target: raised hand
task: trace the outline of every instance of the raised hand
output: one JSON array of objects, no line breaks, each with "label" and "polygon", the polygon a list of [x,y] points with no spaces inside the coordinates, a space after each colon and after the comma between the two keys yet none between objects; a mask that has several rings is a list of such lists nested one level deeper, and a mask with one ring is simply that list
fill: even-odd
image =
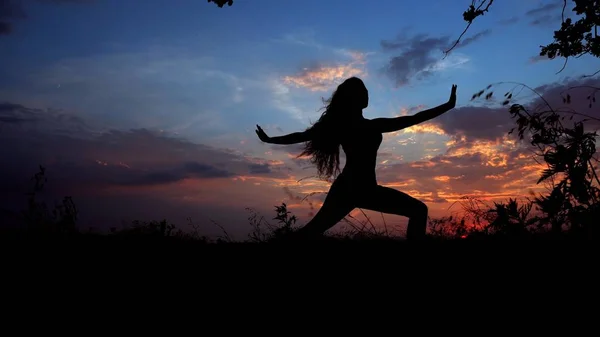
[{"label": "raised hand", "polygon": [[451,94],[448,103],[450,103],[452,106],[453,108],[456,104],[456,95],[457,85],[453,84],[452,87]]},{"label": "raised hand", "polygon": [[268,143],[270,142],[270,138],[263,130],[259,125],[256,125],[257,129],[255,131],[261,141]]}]

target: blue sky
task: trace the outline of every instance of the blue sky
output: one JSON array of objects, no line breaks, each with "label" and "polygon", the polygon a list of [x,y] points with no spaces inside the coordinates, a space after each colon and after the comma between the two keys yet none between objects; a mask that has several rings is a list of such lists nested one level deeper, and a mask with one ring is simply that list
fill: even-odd
[{"label": "blue sky", "polygon": [[[369,88],[371,101],[365,117],[393,116],[444,103],[454,82],[458,85],[458,107],[468,106],[472,94],[492,82],[505,81],[523,82],[533,87],[568,80],[598,66],[598,60],[583,57],[570,63],[561,74],[554,74],[562,67],[562,60],[531,61],[539,54],[539,45],[550,42],[552,31],[560,24],[560,10],[554,1],[496,1],[489,12],[474,23],[463,39],[475,37],[471,43],[456,49],[444,60],[441,48],[450,44],[465,28],[462,16],[470,1],[369,1],[339,0],[322,1],[236,0],[233,6],[221,8],[202,0],[150,0],[144,1],[116,0],[42,1],[14,1],[26,14],[27,18],[11,20],[11,33],[0,36],[0,101],[18,104],[30,109],[57,111],[77,118],[88,127],[77,131],[88,137],[112,130],[148,129],[163,135],[228,151],[244,158],[290,162],[289,154],[260,143],[254,133],[254,124],[261,124],[271,136],[301,130],[319,117],[320,98],[329,96],[338,83],[352,74],[361,77]],[[395,134],[393,141],[382,144],[382,150],[408,161],[428,159],[427,150],[436,155],[444,154],[448,133]],[[286,197],[279,185],[273,201]],[[134,152],[116,161],[134,160]],[[394,69],[388,69],[394,56],[398,59]],[[396,144],[410,144],[401,149]]]}]

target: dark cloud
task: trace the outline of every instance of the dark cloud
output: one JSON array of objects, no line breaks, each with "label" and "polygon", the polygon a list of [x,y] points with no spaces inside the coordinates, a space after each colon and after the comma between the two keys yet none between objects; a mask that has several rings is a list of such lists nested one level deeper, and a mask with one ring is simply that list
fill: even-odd
[{"label": "dark cloud", "polygon": [[401,50],[398,54],[390,58],[389,63],[384,67],[384,72],[395,82],[396,86],[403,86],[409,83],[410,80],[414,78],[420,80],[430,76],[432,72],[427,69],[435,64],[441,57],[432,55],[434,51],[440,51],[449,44],[449,36],[439,37],[429,37],[423,34],[420,34],[408,39],[399,39],[395,41],[382,41],[381,45],[384,51],[392,51]]},{"label": "dark cloud", "polygon": [[530,22],[531,25],[536,26],[555,26],[556,24],[561,22],[561,14],[547,14],[534,19]]},{"label": "dark cloud", "polygon": [[197,162],[188,162],[167,170],[160,170],[148,172],[140,170],[133,170],[129,168],[116,168],[121,174],[115,174],[113,179],[106,183],[127,186],[146,186],[172,183],[191,178],[199,179],[222,178],[232,177],[236,174],[209,165]]},{"label": "dark cloud", "polygon": [[0,116],[19,124],[28,125],[25,127],[32,127],[41,128],[47,131],[59,132],[66,131],[68,135],[75,131],[88,132],[92,130],[90,126],[85,123],[82,119],[76,116],[66,113],[62,110],[58,109],[42,109],[25,107],[19,104],[5,102],[0,104]]},{"label": "dark cloud", "polygon": [[[532,9],[526,12],[524,16],[529,20],[530,25],[537,26],[547,25],[552,26],[556,25],[557,23],[561,22],[562,16],[561,10],[563,6],[563,1],[553,1],[555,2],[548,3],[540,7]],[[569,15],[569,11],[565,10],[565,15]]]},{"label": "dark cloud", "polygon": [[196,177],[209,178],[217,178],[228,177],[232,176],[232,173],[214,167],[209,165],[203,164],[196,162],[186,162],[184,166],[185,171],[195,175]]},{"label": "dark cloud", "polygon": [[483,37],[487,36],[491,33],[491,29],[486,29],[471,36],[467,38],[461,40],[459,43],[455,48],[458,47],[464,47],[478,40]]},{"label": "dark cloud", "polygon": [[4,22],[0,21],[0,35],[6,35],[10,33],[11,31],[11,27],[9,23],[8,22]]},{"label": "dark cloud", "polygon": [[[561,13],[558,8],[562,9],[563,3],[562,1],[554,1],[554,2],[545,4],[545,5],[530,10],[526,12],[522,18],[518,16],[514,16],[509,18],[497,21],[500,25],[510,25],[519,22],[523,18],[528,19],[531,25],[556,24],[561,18]],[[565,11],[565,16],[568,16],[569,12]]]},{"label": "dark cloud", "polygon": [[52,3],[57,4],[70,3],[87,4],[95,2],[97,0],[37,0],[38,2],[43,3]]},{"label": "dark cloud", "polygon": [[[43,193],[44,198],[51,206],[65,195],[73,196],[82,216],[81,221],[82,226],[120,226],[121,217],[129,216],[133,219],[157,219],[166,217],[177,220],[179,224],[185,224],[187,216],[204,217],[208,214],[227,220],[236,218],[237,223],[223,223],[228,229],[239,224],[240,213],[225,210],[224,195],[209,195],[223,186],[230,189],[236,177],[289,179],[290,171],[279,161],[271,161],[258,158],[248,158],[236,151],[227,150],[196,143],[157,131],[145,129],[119,130],[96,130],[79,118],[62,111],[32,108],[8,102],[0,104],[0,157],[3,163],[0,178],[0,214],[11,214],[26,207],[25,193],[30,191],[33,185],[31,179],[41,165],[45,167],[48,180]],[[247,197],[237,189],[241,200],[228,200],[235,209],[235,202],[261,202],[252,197]],[[269,192],[269,186],[257,187],[252,184],[252,188],[262,188]],[[247,205],[239,205],[239,211]],[[223,208],[221,217],[218,212]]]},{"label": "dark cloud", "polygon": [[[126,162],[120,161],[110,161],[94,160],[90,157],[85,157],[84,150],[93,153],[95,147],[104,146],[96,141],[84,141],[75,139],[63,138],[41,137],[38,143],[27,142],[21,146],[16,146],[12,149],[0,145],[0,154],[4,158],[12,158],[5,166],[6,171],[0,178],[0,183],[4,186],[11,186],[10,191],[4,190],[9,194],[22,190],[39,164],[44,165],[55,184],[57,193],[71,193],[82,188],[97,189],[113,186],[147,186],[173,183],[191,178],[200,179],[225,178],[236,176],[233,172],[218,168],[213,165],[197,162],[177,162],[174,157],[174,162],[136,163],[135,159]],[[76,153],[67,153],[75,149]]]},{"label": "dark cloud", "polygon": [[22,1],[18,0],[0,0],[0,19],[19,19],[26,18],[26,14],[22,7]]},{"label": "dark cloud", "polygon": [[548,56],[545,56],[537,55],[535,56],[534,56],[529,59],[529,63],[536,63],[544,61],[551,60]]},{"label": "dark cloud", "polygon": [[547,13],[555,10],[559,8],[562,8],[564,2],[560,1],[553,1],[555,2],[548,3],[540,7],[535,8],[530,10],[525,13],[526,16],[534,16],[543,15]]},{"label": "dark cloud", "polygon": [[4,35],[8,34],[12,32],[12,21],[26,18],[25,12],[22,7],[21,1],[13,0],[0,0],[0,35]]},{"label": "dark cloud", "polygon": [[508,25],[516,23],[520,20],[519,19],[517,16],[514,16],[509,18],[501,20],[498,21],[498,24],[504,25]]},{"label": "dark cloud", "polygon": [[[438,117],[429,123],[440,127],[447,134],[451,136],[465,136],[468,141],[481,140],[496,141],[507,135],[508,131],[515,126],[506,106],[494,107],[485,107],[468,106],[455,109]],[[522,104],[531,109],[547,108],[545,101],[554,109],[558,111],[574,111],[592,116],[600,119],[600,110],[593,106],[589,107],[590,102],[588,98],[594,91],[594,87],[600,87],[600,79],[591,78],[584,80],[572,80],[564,82],[541,86],[534,89],[542,95],[543,99],[536,96],[534,100],[525,98],[513,102]],[[568,92],[571,97],[571,104],[563,103],[563,98]],[[598,122],[593,120],[586,123],[591,127],[597,127]],[[503,88],[498,88],[494,94],[498,96],[504,94]],[[573,120],[582,119],[578,117]]]},{"label": "dark cloud", "polygon": [[258,164],[232,152],[194,143],[167,135],[161,132],[144,129],[95,131],[79,118],[60,112],[28,108],[18,104],[2,103],[0,109],[0,157],[11,159],[4,164],[4,173],[0,178],[0,183],[4,186],[20,187],[22,182],[27,182],[39,164],[47,166],[49,171],[53,172],[53,179],[60,181],[65,190],[83,185],[97,187],[115,185],[144,185],[167,184],[189,178],[204,179],[232,177],[238,175],[269,174],[276,177],[284,177],[288,175],[284,170],[272,171],[270,162]]},{"label": "dark cloud", "polygon": [[268,174],[272,173],[272,172],[269,165],[267,164],[250,164],[249,166],[249,170],[250,174],[258,174],[256,175]]},{"label": "dark cloud", "polygon": [[[443,51],[449,48],[453,42],[449,35],[438,37],[431,37],[426,34],[418,34],[411,37],[400,36],[393,40],[385,40],[381,41],[381,46],[384,51],[389,52],[396,52],[395,56],[391,57],[387,65],[382,69],[385,74],[393,80],[397,87],[407,85],[412,79],[421,80],[429,77],[433,74],[431,67],[440,60]],[[483,37],[490,34],[491,30],[485,30],[465,39],[454,48],[460,48],[466,46]],[[433,54],[437,51],[438,55]]]},{"label": "dark cloud", "polygon": [[511,119],[509,114],[506,108],[492,108],[467,106],[456,109],[438,117],[433,123],[443,129],[448,135],[459,136],[463,135],[470,139],[476,139],[495,140],[500,138],[508,132],[514,123]]},{"label": "dark cloud", "polygon": [[299,155],[303,152],[304,148],[304,144],[300,143],[301,144],[281,145],[275,145],[277,144],[270,145],[271,150],[277,151],[281,151],[289,154],[290,155],[295,157]]},{"label": "dark cloud", "polygon": [[26,108],[23,106],[18,104],[14,104],[6,102],[2,103],[0,103],[0,112],[6,112],[13,113],[16,111],[23,110]]},{"label": "dark cloud", "polygon": [[[13,21],[27,18],[23,5],[24,1],[22,0],[0,0],[0,35],[6,35],[12,33],[12,27]],[[71,3],[78,4],[92,3],[96,0],[37,0],[38,3],[61,4]]]},{"label": "dark cloud", "polygon": [[[598,103],[592,103],[591,100],[595,96],[597,101],[600,94],[600,78],[573,79],[568,79],[562,82],[540,86],[534,89],[541,94],[544,100],[540,99],[535,99],[531,104],[527,105],[533,109],[547,109],[547,103],[555,110],[560,112],[566,116],[570,116],[569,111],[572,111],[592,117],[594,117],[586,122],[586,127],[596,129],[600,127],[600,123],[595,119],[600,119],[600,111]],[[568,94],[570,97],[570,103],[563,102],[563,98]],[[587,117],[581,116],[574,116],[574,121],[581,120]]]},{"label": "dark cloud", "polygon": [[6,103],[0,103],[0,123],[4,123],[17,124],[28,122],[30,120],[26,117],[29,111],[24,107],[20,105],[16,104]]}]

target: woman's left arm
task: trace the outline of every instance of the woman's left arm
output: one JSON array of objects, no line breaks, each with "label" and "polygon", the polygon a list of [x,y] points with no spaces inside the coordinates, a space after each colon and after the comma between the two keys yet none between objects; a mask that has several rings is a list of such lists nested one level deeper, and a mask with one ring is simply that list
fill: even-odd
[{"label": "woman's left arm", "polygon": [[371,125],[381,133],[398,131],[411,126],[422,123],[439,116],[444,113],[454,108],[456,104],[456,85],[453,84],[450,98],[447,102],[431,109],[425,110],[411,116],[403,116],[392,118],[378,118],[371,120]]}]

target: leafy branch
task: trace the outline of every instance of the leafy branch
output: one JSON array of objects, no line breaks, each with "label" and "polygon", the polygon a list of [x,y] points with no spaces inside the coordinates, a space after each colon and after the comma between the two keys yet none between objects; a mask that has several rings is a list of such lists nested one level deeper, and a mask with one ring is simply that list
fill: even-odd
[{"label": "leafy branch", "polygon": [[214,3],[220,8],[224,7],[225,4],[228,4],[228,6],[232,6],[233,4],[233,0],[208,0],[208,4],[209,3],[213,2]]},{"label": "leafy branch", "polygon": [[[577,21],[570,18],[565,18],[565,12],[567,8],[567,0],[563,0],[563,4],[561,12],[562,23],[559,29],[553,32],[553,42],[540,46],[540,51],[539,56],[545,56],[549,59],[554,59],[558,57],[564,58],[564,64],[557,74],[564,70],[570,58],[579,58],[585,55],[591,55],[596,57],[600,57],[600,38],[598,35],[598,27],[600,24],[600,7],[597,0],[572,0],[575,6],[570,10],[579,17]],[[479,4],[476,5],[477,0],[473,0],[468,9],[463,14],[463,19],[467,24],[464,30],[452,47],[444,52],[446,56],[459,44],[460,40],[470,27],[476,18],[484,15],[489,9],[494,0],[479,0]],[[591,77],[597,75],[600,71],[600,69],[592,74],[582,76],[584,77]]]}]

